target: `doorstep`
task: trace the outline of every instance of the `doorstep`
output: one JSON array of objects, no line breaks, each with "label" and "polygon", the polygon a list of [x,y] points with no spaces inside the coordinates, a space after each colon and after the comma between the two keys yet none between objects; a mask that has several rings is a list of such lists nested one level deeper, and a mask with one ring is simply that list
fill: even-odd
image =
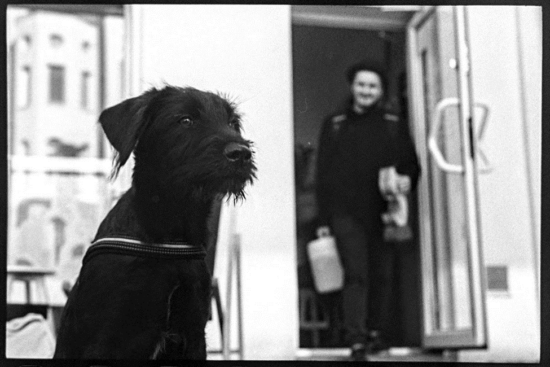
[{"label": "doorstep", "polygon": [[[449,362],[453,361],[452,355],[441,353],[426,352],[419,348],[393,347],[388,350],[368,356],[368,361],[387,362]],[[297,360],[312,361],[342,361],[349,360],[350,353],[350,349],[346,348],[312,348],[308,349],[302,348],[297,350],[296,357]]]}]

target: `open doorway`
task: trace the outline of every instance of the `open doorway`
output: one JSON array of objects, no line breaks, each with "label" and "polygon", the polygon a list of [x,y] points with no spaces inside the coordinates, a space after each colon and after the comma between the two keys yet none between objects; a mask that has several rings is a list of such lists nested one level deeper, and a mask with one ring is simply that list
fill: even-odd
[{"label": "open doorway", "polygon": [[[366,60],[386,65],[388,77],[388,94],[393,108],[407,118],[406,40],[404,28],[377,26],[358,26],[356,22],[352,25],[304,21],[294,16],[292,31],[295,156],[297,226],[299,306],[300,312],[300,348],[345,348],[341,314],[341,293],[318,294],[315,290],[306,251],[307,243],[315,238],[315,232],[318,225],[315,196],[315,163],[321,124],[328,115],[344,108],[348,102],[349,92],[344,71],[353,63]],[[392,322],[384,331],[391,346],[419,347],[421,343],[420,269],[418,236],[414,240],[403,244],[399,247],[394,265],[394,284],[392,298]],[[411,213],[413,227],[418,235],[416,216],[417,209],[416,198],[412,197]],[[345,12],[347,7],[331,7],[331,9],[340,8]]]}]

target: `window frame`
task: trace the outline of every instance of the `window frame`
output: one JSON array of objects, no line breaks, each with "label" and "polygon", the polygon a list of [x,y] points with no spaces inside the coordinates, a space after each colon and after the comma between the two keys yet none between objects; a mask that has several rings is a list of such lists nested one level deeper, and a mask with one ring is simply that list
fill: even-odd
[{"label": "window frame", "polygon": [[[24,92],[16,95],[16,107],[20,110],[28,109],[30,107],[32,100],[31,85],[32,87],[32,69],[30,65],[23,64],[18,68],[18,72],[16,78],[23,78],[27,79],[22,81],[25,85]],[[24,97],[23,102],[20,97]]]}]

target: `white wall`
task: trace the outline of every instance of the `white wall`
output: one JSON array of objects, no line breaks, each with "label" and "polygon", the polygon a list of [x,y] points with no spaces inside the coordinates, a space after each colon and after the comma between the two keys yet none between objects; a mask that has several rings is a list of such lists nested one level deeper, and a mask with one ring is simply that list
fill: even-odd
[{"label": "white wall", "polygon": [[[482,147],[494,167],[494,171],[479,177],[482,234],[485,266],[503,265],[508,267],[509,290],[506,294],[487,291],[487,303],[489,346],[488,351],[465,351],[460,353],[460,359],[467,361],[512,361],[535,362],[539,359],[540,333],[540,321],[536,283],[536,256],[540,246],[536,234],[540,228],[540,200],[531,200],[530,191],[540,195],[540,163],[541,91],[540,87],[541,63],[542,40],[540,8],[526,7],[520,23],[521,33],[518,32],[516,8],[504,6],[484,7],[469,7],[473,84],[475,101],[487,103],[490,107],[490,116]],[[529,40],[529,50],[526,43],[518,44],[518,33],[524,42]],[[526,99],[522,99],[522,86],[524,88]],[[529,66],[527,74],[521,65]]]},{"label": "white wall", "polygon": [[[183,86],[188,85],[205,90],[226,92],[241,102],[240,108],[244,115],[245,137],[254,141],[259,180],[249,189],[246,202],[237,208],[237,231],[242,234],[242,264],[244,351],[244,359],[293,359],[298,343],[298,315],[295,240],[295,210],[294,197],[290,14],[290,6],[136,5],[129,7],[133,21],[132,63],[139,86],[133,90],[144,90],[152,86],[162,86],[163,82]],[[222,292],[226,290],[225,271],[230,210],[223,209],[216,273],[221,279]],[[215,323],[210,323],[207,330],[210,346],[219,346]]]},{"label": "white wall", "polygon": [[540,240],[541,210],[540,206],[541,196],[541,156],[542,112],[541,108],[542,102],[542,15],[540,7],[530,6],[522,6],[515,9],[518,23],[519,59],[523,77],[523,84],[524,112],[525,142],[528,153],[532,195],[532,203],[534,216],[533,226],[535,237],[537,253],[538,272],[540,275]]}]

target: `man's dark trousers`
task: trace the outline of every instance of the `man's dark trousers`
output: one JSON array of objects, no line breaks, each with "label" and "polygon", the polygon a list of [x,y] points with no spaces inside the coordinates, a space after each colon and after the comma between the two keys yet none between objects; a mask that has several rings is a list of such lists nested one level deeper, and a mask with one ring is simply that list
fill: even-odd
[{"label": "man's dark trousers", "polygon": [[[373,221],[363,221],[346,214],[335,214],[331,222],[345,274],[345,280],[342,294],[343,300],[343,319],[346,335],[346,339],[350,346],[356,343],[367,343],[367,318],[370,323],[368,328],[380,330],[387,323],[391,306],[391,296],[393,276],[394,252],[393,246],[383,241],[381,227],[374,228],[365,224]],[[368,303],[372,301],[372,314],[368,314]]]}]

